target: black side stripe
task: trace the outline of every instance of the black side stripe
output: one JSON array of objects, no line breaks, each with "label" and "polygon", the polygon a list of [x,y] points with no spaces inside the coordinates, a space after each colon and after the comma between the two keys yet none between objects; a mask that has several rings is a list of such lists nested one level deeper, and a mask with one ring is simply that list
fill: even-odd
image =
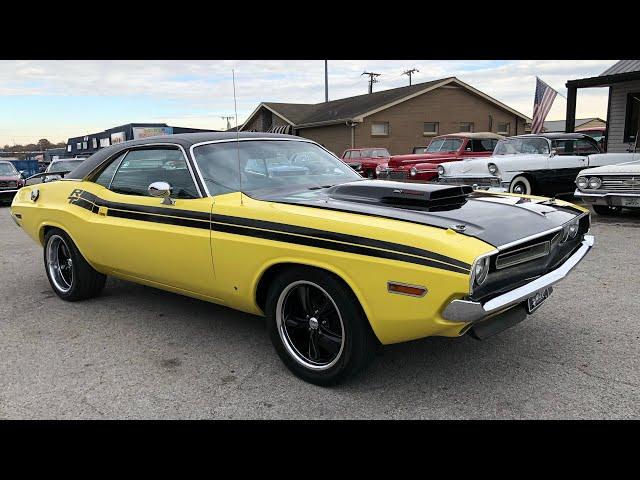
[{"label": "black side stripe", "polygon": [[[71,203],[96,213],[100,205],[108,208],[107,215],[122,218],[213,230],[228,233],[291,243],[407,262],[451,271],[468,275],[471,266],[461,261],[432,252],[413,247],[356,236],[266,221],[220,215],[210,215],[205,212],[199,212],[128,204],[106,201],[84,190],[80,197],[68,197]],[[357,245],[351,245],[337,242],[349,242]]]}]

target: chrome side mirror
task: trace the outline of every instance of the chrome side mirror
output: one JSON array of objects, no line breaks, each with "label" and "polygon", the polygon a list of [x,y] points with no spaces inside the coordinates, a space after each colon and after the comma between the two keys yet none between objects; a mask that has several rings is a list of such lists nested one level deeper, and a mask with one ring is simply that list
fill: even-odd
[{"label": "chrome side mirror", "polygon": [[172,189],[169,183],[160,181],[161,182],[154,182],[149,185],[148,190],[149,195],[155,197],[163,198],[162,204],[167,205],[175,205],[175,201],[170,197]]},{"label": "chrome side mirror", "polygon": [[549,157],[553,157],[557,155],[557,150],[555,149],[551,149],[549,156]]}]

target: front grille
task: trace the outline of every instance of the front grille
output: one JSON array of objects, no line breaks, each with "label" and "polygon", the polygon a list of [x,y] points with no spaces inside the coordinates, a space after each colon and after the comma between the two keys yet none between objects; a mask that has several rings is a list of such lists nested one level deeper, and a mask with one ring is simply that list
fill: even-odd
[{"label": "front grille", "polygon": [[395,171],[391,170],[389,171],[388,172],[388,178],[395,180],[399,180],[408,179],[409,177],[409,172],[407,171],[401,170]]},{"label": "front grille", "polygon": [[4,188],[8,189],[9,188],[16,188],[17,186],[17,181],[0,181],[0,188]]},{"label": "front grille", "polygon": [[640,193],[640,175],[634,176],[629,175],[627,176],[602,176],[602,186],[599,190],[603,190],[615,192]]},{"label": "front grille", "polygon": [[495,177],[439,177],[438,183],[452,184],[463,185],[476,185],[486,187],[500,187],[500,182],[499,178]]}]

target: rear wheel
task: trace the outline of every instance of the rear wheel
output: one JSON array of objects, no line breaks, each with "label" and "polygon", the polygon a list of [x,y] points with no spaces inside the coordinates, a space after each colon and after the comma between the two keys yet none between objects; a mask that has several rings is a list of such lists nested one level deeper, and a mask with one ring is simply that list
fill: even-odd
[{"label": "rear wheel", "polygon": [[617,206],[601,205],[593,205],[593,208],[596,213],[603,216],[619,216],[622,212],[622,207]]},{"label": "rear wheel", "polygon": [[106,277],[91,267],[81,254],[69,236],[62,230],[56,228],[48,231],[45,236],[44,260],[46,273],[52,288],[59,297],[67,301],[75,301],[93,297],[99,294],[105,285]]},{"label": "rear wheel", "polygon": [[378,342],[355,296],[343,282],[329,273],[314,268],[298,267],[286,271],[275,280],[268,291],[266,304],[267,328],[272,342],[278,354],[287,367],[296,375],[306,381],[325,386],[336,384],[354,375],[370,363],[378,346]]},{"label": "rear wheel", "polygon": [[525,176],[521,175],[515,177],[512,181],[510,185],[509,192],[521,195],[533,195],[533,185],[531,180]]}]

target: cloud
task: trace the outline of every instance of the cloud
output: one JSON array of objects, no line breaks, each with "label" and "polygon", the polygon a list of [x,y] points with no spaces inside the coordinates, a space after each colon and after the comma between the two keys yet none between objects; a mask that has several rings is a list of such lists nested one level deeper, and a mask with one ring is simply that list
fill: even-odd
[{"label": "cloud", "polygon": [[[165,106],[167,116],[144,119],[139,121],[162,121],[190,119],[189,125],[224,129],[225,123],[220,116],[234,113],[232,73],[235,69],[239,121],[243,121],[261,101],[316,103],[324,101],[324,62],[316,60],[284,61],[241,60],[213,61],[188,60],[170,61],[155,60],[151,61],[40,61],[25,60],[21,61],[0,61],[0,96],[83,97],[98,97],[147,98]],[[532,113],[535,76],[539,76],[564,95],[566,80],[598,75],[616,61],[609,60],[567,61],[544,60],[536,61],[437,61],[405,60],[399,61],[329,60],[329,90],[330,100],[367,93],[367,77],[361,75],[365,70],[382,73],[374,87],[375,91],[406,85],[409,79],[402,72],[412,67],[420,71],[413,76],[414,83],[450,76],[455,76],[528,116]],[[577,116],[606,116],[607,89],[581,90],[578,100]],[[548,119],[564,118],[566,105],[562,97],[558,97]],[[0,130],[12,129],[6,120],[0,120]],[[53,124],[65,121],[65,112],[61,111]],[[28,135],[26,130],[12,133]],[[73,124],[82,123],[82,118],[74,120]],[[40,125],[38,134],[44,134]],[[100,129],[113,126],[104,124]]]}]

